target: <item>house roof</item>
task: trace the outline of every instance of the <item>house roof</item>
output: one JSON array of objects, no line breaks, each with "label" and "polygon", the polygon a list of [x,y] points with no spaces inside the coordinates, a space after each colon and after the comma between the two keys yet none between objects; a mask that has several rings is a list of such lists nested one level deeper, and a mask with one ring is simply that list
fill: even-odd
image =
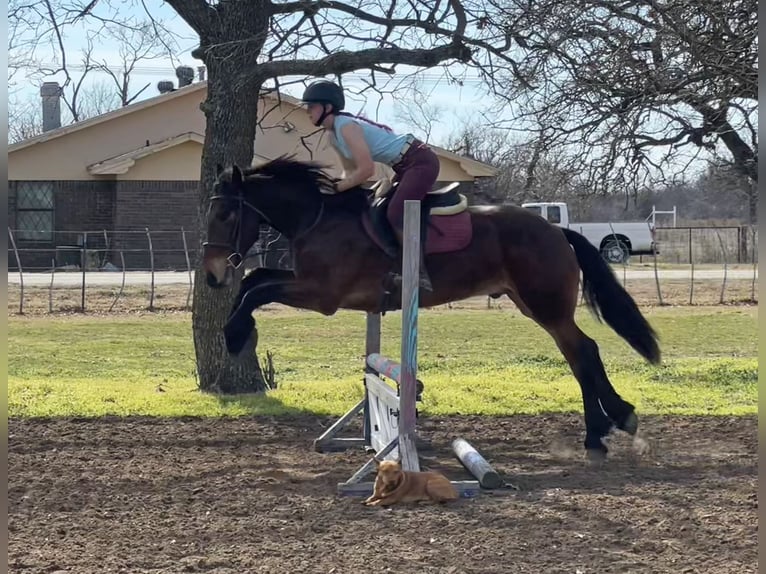
[{"label": "house roof", "polygon": [[126,173],[135,163],[139,159],[175,146],[188,142],[195,142],[201,145],[204,143],[204,136],[195,132],[186,132],[164,140],[143,146],[117,156],[88,166],[88,172],[94,175],[113,175]]},{"label": "house roof", "polygon": [[[8,154],[34,145],[56,139],[65,135],[139,111],[149,107],[165,103],[194,92],[207,89],[207,81],[200,81],[187,86],[134,103],[103,114],[51,130],[8,146]],[[88,166],[88,171],[94,175],[125,173],[138,159],[189,141],[203,144],[204,136],[194,132],[185,132],[156,143],[138,148],[109,159]],[[437,155],[457,162],[465,172],[474,177],[495,176],[498,171],[495,167],[429,143]],[[266,96],[297,107],[301,105],[300,100],[284,93],[271,93]],[[263,159],[274,159],[259,157]]]},{"label": "house roof", "polygon": [[14,152],[36,144],[52,140],[74,132],[130,114],[149,107],[157,105],[206,88],[207,82],[198,82],[173,91],[146,99],[88,119],[50,130],[31,138],[26,139],[8,146],[8,153]]}]

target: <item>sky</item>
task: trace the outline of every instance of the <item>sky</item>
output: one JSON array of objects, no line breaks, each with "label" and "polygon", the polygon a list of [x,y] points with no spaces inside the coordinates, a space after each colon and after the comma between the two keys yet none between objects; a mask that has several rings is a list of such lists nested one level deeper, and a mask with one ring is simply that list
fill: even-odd
[{"label": "sky", "polygon": [[[438,119],[431,127],[430,142],[442,146],[466,124],[480,125],[487,122],[485,116],[497,102],[486,93],[481,80],[475,75],[469,76],[462,86],[448,82],[442,69],[433,69],[419,73],[422,95],[409,99],[398,92],[399,100],[414,110],[425,109],[427,114],[435,108],[439,110]],[[121,6],[121,16],[134,16],[138,19],[145,19],[146,15],[142,6],[144,1],[155,17],[161,19],[177,37],[178,47],[173,58],[166,57],[144,61],[130,77],[134,91],[150,83],[136,101],[158,95],[157,83],[162,79],[176,82],[175,69],[179,64],[189,66],[196,70],[203,63],[191,57],[191,52],[198,44],[195,33],[168,5],[160,0],[126,0]],[[366,98],[347,93],[347,110],[353,113],[359,113],[390,126],[399,132],[411,131],[422,138],[425,134],[415,126],[400,117],[397,112],[400,106],[390,94],[374,94]],[[28,81],[17,77],[16,85],[9,88],[9,105],[13,106],[13,102],[24,102],[32,106],[40,105],[39,87],[42,80]],[[118,41],[100,37],[96,44],[94,56],[116,66],[120,63]],[[85,30],[71,30],[64,40],[70,61],[79,59],[79,52],[86,44]],[[363,86],[362,78],[370,77],[368,71],[362,71],[344,75],[344,84],[352,91]],[[696,169],[687,168],[681,156],[676,172],[688,176],[705,166],[704,162],[695,162]],[[109,81],[109,76],[103,72],[90,74],[84,85]],[[51,62],[55,59],[51,49],[35,54],[40,62]],[[493,115],[492,120],[509,119],[512,109],[507,105],[501,114]],[[288,94],[299,97],[302,90],[301,85],[293,85],[284,89]],[[397,67],[399,73],[406,74],[405,67]],[[80,73],[74,68],[74,74]]]},{"label": "sky", "polygon": [[[443,143],[467,121],[481,122],[481,112],[487,109],[487,96],[478,77],[465,81],[462,87],[449,83],[440,69],[420,73],[420,89],[427,94],[427,108],[440,110],[439,119],[431,128],[430,139],[432,143]],[[143,61],[131,76],[131,84],[135,92],[147,84],[151,84],[135,101],[158,95],[157,83],[162,80],[170,80],[176,83],[175,68],[179,65],[189,66],[196,70],[204,63],[191,56],[191,51],[198,46],[195,33],[165,2],[146,2],[152,14],[164,20],[166,24],[178,37],[178,50],[172,59],[167,57]],[[347,97],[347,110],[353,113],[359,113],[386,124],[399,131],[414,131],[421,136],[426,135],[397,116],[397,110],[402,107],[389,94],[361,96],[350,93]],[[25,102],[36,105],[39,100],[39,82],[30,82],[20,79],[16,86],[11,88],[11,101]],[[100,38],[94,52],[94,57],[118,68],[120,62],[118,42],[107,38]],[[80,60],[79,51],[86,46],[85,30],[71,30],[64,40],[70,62]],[[364,86],[363,79],[369,77],[369,72],[363,71],[344,75],[344,82],[351,92]],[[97,82],[111,81],[106,72],[90,72],[82,85],[87,86]],[[37,56],[39,61],[53,64],[55,53],[50,49],[41,49]],[[140,5],[131,8],[126,5],[127,14],[133,14],[140,19],[146,15]],[[285,90],[288,94],[299,97],[302,90],[302,85],[290,85]],[[403,103],[410,105],[421,104],[421,98],[411,99],[405,98]],[[59,80],[63,82],[63,74],[47,77],[45,81]],[[77,77],[81,74],[76,65],[70,66],[72,75]]]}]

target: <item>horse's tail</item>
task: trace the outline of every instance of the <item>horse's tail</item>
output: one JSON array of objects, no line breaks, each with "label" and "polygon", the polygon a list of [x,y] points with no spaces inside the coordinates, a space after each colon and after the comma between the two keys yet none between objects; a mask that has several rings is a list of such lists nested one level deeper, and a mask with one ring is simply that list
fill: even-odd
[{"label": "horse's tail", "polygon": [[656,334],[639,310],[634,300],[620,284],[612,270],[595,247],[584,236],[572,230],[561,228],[567,239],[574,249],[578,263],[583,273],[583,292],[586,303],[600,321],[601,317],[642,356],[652,363],[660,363],[660,352]]}]

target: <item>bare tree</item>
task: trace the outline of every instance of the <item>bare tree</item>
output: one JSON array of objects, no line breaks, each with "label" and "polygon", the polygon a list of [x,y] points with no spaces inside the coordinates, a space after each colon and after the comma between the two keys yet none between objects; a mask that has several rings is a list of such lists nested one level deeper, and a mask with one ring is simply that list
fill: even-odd
[{"label": "bare tree", "polygon": [[108,81],[102,80],[93,83],[86,87],[82,92],[80,96],[78,114],[80,121],[103,114],[116,109],[122,105],[120,95]]},{"label": "bare tree", "polygon": [[431,95],[421,80],[415,79],[409,87],[403,90],[397,90],[393,94],[395,101],[395,118],[408,126],[413,133],[427,143],[431,143],[433,129],[442,121],[443,114],[447,111],[445,107],[429,102],[429,96]]},{"label": "bare tree", "polygon": [[697,0],[605,2],[601,0],[489,0],[485,25],[513,39],[518,66],[514,70],[497,67],[485,77],[504,107],[511,101],[522,110],[512,118],[513,125],[522,129],[528,119],[533,130],[544,124],[549,141],[548,146],[573,150],[569,156],[579,161],[583,181],[593,190],[638,185],[650,178],[672,180],[667,173],[682,173],[694,159],[726,154],[740,172],[757,182],[757,2],[753,0]]},{"label": "bare tree", "polygon": [[[8,139],[9,143],[14,143],[42,134],[42,108],[39,96],[23,97],[13,96],[9,102],[9,124]],[[109,83],[102,81],[87,86],[78,92],[77,104],[78,120],[82,120],[100,115],[120,107],[120,101],[118,95]],[[62,123],[69,123],[74,121],[67,106],[62,115]]]},{"label": "bare tree", "polygon": [[42,110],[39,98],[36,97],[32,99],[9,101],[8,136],[9,143],[15,143],[36,136],[42,132]]},{"label": "bare tree", "polygon": [[[8,21],[9,87],[11,93],[17,92],[19,81],[40,83],[45,79],[59,79],[62,85],[62,102],[70,120],[76,122],[96,113],[101,113],[119,106],[132,102],[147,86],[135,93],[130,92],[130,75],[140,62],[168,54],[167,50],[175,48],[175,35],[165,29],[162,21],[150,19],[139,20],[134,16],[125,17],[119,10],[121,3],[111,4],[97,0],[76,0],[64,3],[47,0],[36,2],[24,2],[20,0],[10,0]],[[97,47],[105,37],[118,41],[121,63],[116,70],[97,55]],[[103,84],[89,87],[93,73],[98,71],[109,73],[115,84],[117,100],[106,95]],[[72,49],[67,37],[76,33],[86,34],[86,46],[80,49]],[[86,103],[82,101],[85,92],[89,93]]]},{"label": "bare tree", "polygon": [[[147,20],[138,23],[132,27],[119,26],[109,28],[106,33],[118,43],[119,49],[120,62],[117,68],[103,59],[99,59],[95,69],[105,72],[112,80],[121,105],[125,106],[133,102],[147,88],[152,84],[146,84],[138,91],[131,93],[130,81],[136,66],[147,60],[157,59],[166,55],[164,42],[157,34],[151,22]],[[90,42],[94,41],[91,37]]]},{"label": "bare tree", "polygon": [[559,150],[547,148],[547,138],[544,131],[540,132],[537,138],[522,140],[507,130],[488,127],[475,120],[465,124],[447,138],[444,147],[452,151],[492,165],[498,169],[498,173],[491,182],[483,186],[477,201],[518,204],[528,201],[554,201],[573,196],[581,192],[576,186],[576,174],[569,157]]}]

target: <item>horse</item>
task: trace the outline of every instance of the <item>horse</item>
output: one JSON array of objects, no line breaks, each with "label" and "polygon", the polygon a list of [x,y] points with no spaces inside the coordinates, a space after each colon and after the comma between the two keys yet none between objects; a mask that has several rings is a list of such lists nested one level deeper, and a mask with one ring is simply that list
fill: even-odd
[{"label": "horse", "polygon": [[[381,246],[365,221],[370,212],[370,191],[361,187],[335,194],[333,180],[318,163],[279,158],[244,170],[235,165],[227,168],[218,165],[207,217],[207,240],[203,244],[202,266],[211,289],[231,285],[233,274],[259,236],[261,223],[272,227],[289,240],[292,256],[292,269],[257,268],[244,275],[223,331],[228,352],[238,355],[250,337],[258,337],[252,311],[271,302],[331,315],[342,309],[374,313],[388,310],[382,306],[385,278],[396,272],[401,263]],[[658,336],[595,247],[577,231],[552,225],[539,215],[520,207],[504,204],[466,207],[471,227],[470,241],[464,247],[448,252],[426,252],[425,261],[432,281],[432,291],[420,290],[419,305],[426,308],[481,295],[508,296],[525,316],[533,320],[552,337],[581,387],[584,412],[586,456],[593,461],[607,458],[607,438],[616,428],[637,438],[638,420],[634,406],[619,395],[606,374],[597,343],[580,329],[575,320],[582,272],[582,294],[586,304],[599,321],[604,321],[650,364],[661,362]]]}]

